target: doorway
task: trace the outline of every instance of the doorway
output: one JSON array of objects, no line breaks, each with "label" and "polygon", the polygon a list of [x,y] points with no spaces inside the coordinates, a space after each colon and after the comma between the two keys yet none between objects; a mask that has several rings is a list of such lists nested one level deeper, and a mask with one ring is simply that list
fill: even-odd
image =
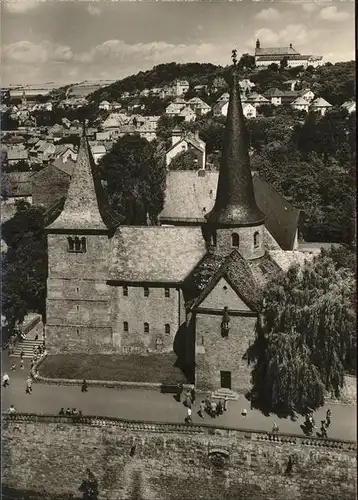
[{"label": "doorway", "polygon": [[221,384],[221,388],[231,389],[231,372],[229,371],[220,371]]}]

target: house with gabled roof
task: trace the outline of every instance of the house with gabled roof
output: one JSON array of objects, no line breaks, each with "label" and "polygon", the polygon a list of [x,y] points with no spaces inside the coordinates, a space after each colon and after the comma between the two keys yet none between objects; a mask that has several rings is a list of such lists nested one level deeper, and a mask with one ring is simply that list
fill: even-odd
[{"label": "house with gabled roof", "polygon": [[171,162],[176,155],[185,151],[189,149],[195,151],[196,155],[198,169],[204,169],[206,164],[206,145],[204,141],[200,139],[198,133],[193,134],[189,132],[180,132],[179,137],[176,132],[177,131],[173,131],[172,140],[172,144],[166,152],[165,158],[167,167],[169,167]]},{"label": "house with gabled roof", "polygon": [[282,97],[284,96],[284,92],[283,92],[277,88],[270,88],[264,93],[266,98],[269,99],[271,105],[278,106],[282,104]]},{"label": "house with gabled roof", "polygon": [[298,97],[298,98],[294,100],[291,104],[292,108],[302,111],[308,112],[310,104],[309,102],[302,97]]},{"label": "house with gabled roof", "polygon": [[263,105],[269,105],[270,103],[270,101],[265,97],[261,94],[254,92],[253,92],[248,96],[247,97],[247,102],[248,102],[254,106],[257,107]]},{"label": "house with gabled roof", "polygon": [[197,116],[195,112],[191,107],[187,106],[181,110],[178,116],[178,117],[183,118],[184,121],[186,122],[190,122],[195,121]]},{"label": "house with gabled roof", "polygon": [[312,102],[310,106],[310,110],[317,112],[319,112],[323,117],[328,110],[332,107],[332,105],[322,97],[318,97]]},{"label": "house with gabled roof", "polygon": [[344,102],[341,106],[342,109],[346,109],[350,115],[352,112],[356,112],[356,102],[353,100],[348,101]]},{"label": "house with gabled roof", "polygon": [[187,101],[187,105],[191,108],[192,108],[195,113],[199,116],[201,116],[205,115],[211,111],[211,107],[200,98],[198,97],[193,97]]}]

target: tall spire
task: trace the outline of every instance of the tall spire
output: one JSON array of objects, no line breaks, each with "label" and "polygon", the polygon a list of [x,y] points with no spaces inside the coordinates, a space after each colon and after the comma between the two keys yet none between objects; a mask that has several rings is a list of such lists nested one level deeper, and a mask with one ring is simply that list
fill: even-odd
[{"label": "tall spire", "polygon": [[247,134],[238,84],[236,50],[232,52],[233,63],[232,78],[228,110],[225,129],[224,143],[221,160],[215,205],[211,211],[206,217],[208,223],[221,226],[246,226],[263,224],[264,215],[257,206],[255,200],[249,158]]},{"label": "tall spire", "polygon": [[63,209],[59,216],[47,229],[80,230],[108,230],[102,219],[99,208],[92,168],[93,161],[85,130],[85,126],[83,126],[83,130],[76,162]]}]

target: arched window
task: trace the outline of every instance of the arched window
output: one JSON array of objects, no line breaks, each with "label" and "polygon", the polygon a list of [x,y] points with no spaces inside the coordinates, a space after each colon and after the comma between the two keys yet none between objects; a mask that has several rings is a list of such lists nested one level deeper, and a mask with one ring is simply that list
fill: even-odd
[{"label": "arched window", "polygon": [[165,324],[165,332],[166,334],[170,334],[170,324]]},{"label": "arched window", "polygon": [[86,251],[86,239],[87,238],[83,237],[81,239],[81,249],[82,253],[85,253]]},{"label": "arched window", "polygon": [[231,237],[232,239],[232,247],[239,247],[239,235],[236,233],[232,233]]},{"label": "arched window", "polygon": [[258,231],[257,230],[254,234],[254,248],[258,248],[260,245],[260,235]]},{"label": "arched window", "polygon": [[165,288],[165,297],[168,298],[170,297],[170,289],[169,288]]},{"label": "arched window", "polygon": [[123,287],[123,296],[128,296],[128,287],[129,286],[125,285]]},{"label": "arched window", "polygon": [[125,321],[123,323],[123,330],[124,332],[128,332],[128,323],[129,322]]},{"label": "arched window", "polygon": [[71,237],[66,238],[68,239],[68,250],[69,252],[73,252],[74,250],[74,239]]},{"label": "arched window", "polygon": [[80,239],[77,237],[75,237],[74,240],[74,251],[77,252],[81,252],[81,246]]},{"label": "arched window", "polygon": [[147,297],[149,296],[149,288],[148,287],[144,287],[144,296]]},{"label": "arched window", "polygon": [[144,325],[144,333],[148,334],[149,332],[149,323],[145,322]]},{"label": "arched window", "polygon": [[155,344],[156,350],[161,350],[163,346],[163,342],[161,338],[159,337],[157,337],[155,341]]}]

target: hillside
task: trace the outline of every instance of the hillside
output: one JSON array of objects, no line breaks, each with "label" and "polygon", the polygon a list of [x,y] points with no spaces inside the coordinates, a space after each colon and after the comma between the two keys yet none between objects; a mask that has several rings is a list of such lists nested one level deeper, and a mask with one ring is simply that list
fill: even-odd
[{"label": "hillside", "polygon": [[[339,105],[355,96],[355,61],[341,62],[335,64],[327,63],[323,66],[316,69],[309,67],[305,70],[301,67],[282,69],[272,67],[264,70],[248,69],[239,70],[241,79],[250,78],[256,85],[256,91],[263,92],[275,86],[281,90],[288,89],[284,85],[285,81],[296,78],[301,81],[301,86],[311,88],[317,94],[328,100],[332,105]],[[149,70],[140,72],[101,88],[94,92],[88,97],[90,101],[99,102],[104,99],[115,100],[120,100],[123,92],[135,93],[147,88],[162,87],[171,83],[177,79],[183,79],[188,81],[191,88],[197,85],[206,85],[211,86],[216,78],[226,77],[229,67],[223,67],[207,63],[197,63],[177,64],[173,62],[156,66]]]},{"label": "hillside", "polygon": [[150,88],[169,84],[177,79],[184,79],[189,81],[190,85],[194,86],[200,84],[211,84],[215,78],[225,75],[227,71],[222,67],[207,63],[197,63],[177,64],[173,62],[155,66],[150,70],[142,71],[135,75],[130,76],[118,81],[91,94],[90,99],[96,101],[111,97],[116,99],[120,97],[122,92],[129,91],[127,92],[140,91],[146,88]]}]

